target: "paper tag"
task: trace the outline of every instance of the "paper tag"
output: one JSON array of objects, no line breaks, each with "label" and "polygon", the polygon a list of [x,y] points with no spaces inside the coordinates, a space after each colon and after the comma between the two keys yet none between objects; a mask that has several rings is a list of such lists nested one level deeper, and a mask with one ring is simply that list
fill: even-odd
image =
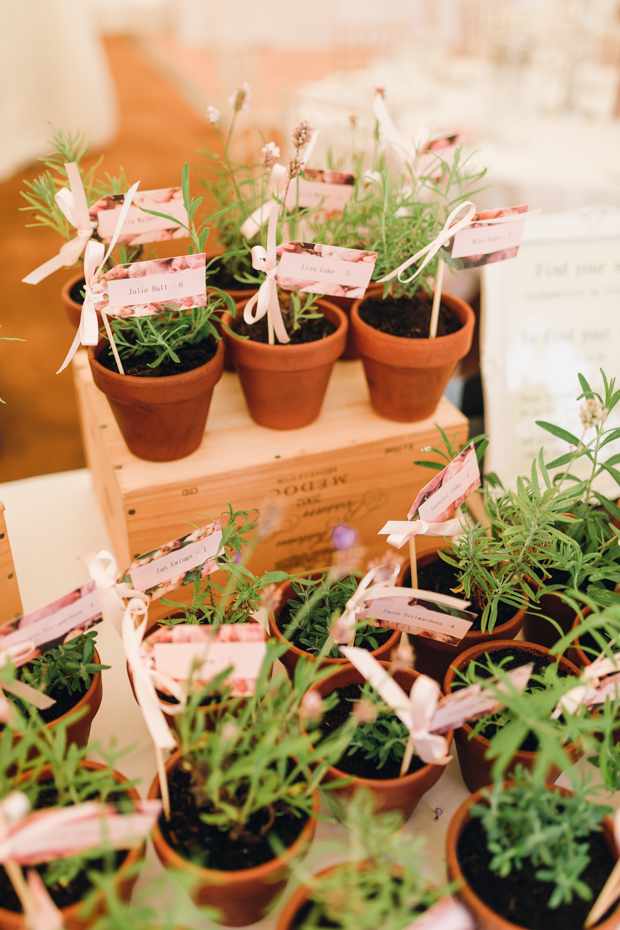
[{"label": "paper tag", "polygon": [[471,914],[463,904],[451,897],[447,897],[439,900],[418,918],[404,928],[404,930],[476,930],[476,924]]},{"label": "paper tag", "polygon": [[327,212],[342,212],[345,206],[350,200],[354,190],[355,178],[353,174],[335,171],[310,169],[305,168],[303,173],[303,177],[299,177],[297,187],[294,182],[290,185],[286,201],[286,207],[291,210],[298,206],[302,208],[319,208]]},{"label": "paper tag", "polygon": [[434,477],[418,494],[407,516],[411,519],[418,513],[420,519],[430,523],[439,523],[447,520],[474,491],[481,486],[480,472],[473,443],[470,443],[451,463]]},{"label": "paper tag", "polygon": [[[443,248],[454,259],[460,259],[460,267],[478,267],[488,263],[506,260],[516,257],[521,240],[528,210],[528,204],[517,207],[482,212],[475,215],[471,224],[458,232]],[[506,218],[514,216],[515,220],[494,223],[478,221]]]},{"label": "paper tag", "polygon": [[415,167],[417,175],[427,175],[435,167],[435,172],[431,176],[434,181],[440,181],[447,171],[447,166],[453,162],[456,149],[461,141],[460,133],[453,133],[430,141],[422,147],[416,161]]},{"label": "paper tag", "polygon": [[48,709],[57,702],[44,693],[29,685],[18,680],[15,680],[9,683],[5,682],[2,683],[4,690],[10,693],[32,705],[39,710]]},{"label": "paper tag", "polygon": [[605,703],[608,697],[613,701],[620,695],[620,674],[616,674],[607,678],[594,689],[592,694],[586,697],[585,703],[587,707],[593,707]]},{"label": "paper tag", "polygon": [[157,549],[138,557],[118,579],[119,583],[130,582],[136,590],[143,592],[153,601],[186,584],[198,580],[217,569],[216,557],[221,547],[222,533],[220,522],[216,521],[185,536],[165,544]]},{"label": "paper tag", "polygon": [[91,288],[96,309],[118,317],[153,315],[204,306],[206,302],[205,253],[116,265],[102,276]]},{"label": "paper tag", "polygon": [[284,289],[330,296],[340,296],[355,299],[362,298],[369,283],[374,269],[377,253],[322,244],[293,241],[278,246],[276,251],[279,259],[276,276],[278,284]]},{"label": "paper tag", "polygon": [[[187,212],[183,204],[182,191],[180,187],[136,192],[119,236],[117,242],[131,245],[189,237],[189,231],[178,224],[189,225]],[[96,231],[99,237],[104,243],[109,244],[113,236],[124,199],[124,194],[105,195],[89,209],[91,220],[97,221]],[[142,208],[155,211],[171,216],[170,220],[143,212]]]},{"label": "paper tag", "polygon": [[27,656],[25,661],[30,661],[38,655],[72,637],[66,635],[78,630],[84,631],[103,619],[101,605],[95,582],[91,580],[86,584],[40,609],[24,615],[20,618],[0,626],[0,652],[24,641],[32,641],[37,649]]},{"label": "paper tag", "polygon": [[[432,732],[440,734],[461,727],[466,721],[480,718],[497,712],[505,705],[487,690],[483,691],[483,685],[479,683],[454,692],[442,699],[436,710],[429,727]],[[524,690],[528,683],[533,669],[532,662],[506,673],[513,687],[520,691]],[[498,679],[491,679],[495,684]]]},{"label": "paper tag", "polygon": [[389,598],[380,598],[373,601],[368,610],[369,618],[378,620],[380,626],[411,633],[457,646],[471,627],[477,615],[474,613],[454,608],[453,606],[425,600],[421,598],[412,598],[406,604]]}]

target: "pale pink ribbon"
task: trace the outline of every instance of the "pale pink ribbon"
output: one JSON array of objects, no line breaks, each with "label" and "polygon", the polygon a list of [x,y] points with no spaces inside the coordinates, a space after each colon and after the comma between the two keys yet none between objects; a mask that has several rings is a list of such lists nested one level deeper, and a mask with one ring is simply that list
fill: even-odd
[{"label": "pale pink ribbon", "polygon": [[26,915],[29,930],[61,930],[64,926],[64,916],[53,901],[39,873],[33,869],[29,869],[27,876],[27,884],[31,898],[32,912]]},{"label": "pale pink ribbon", "polygon": [[[618,859],[603,888],[587,917],[584,926],[587,928],[591,927],[598,922],[609,909],[620,897],[620,859]],[[616,849],[620,849],[620,810],[616,810],[614,817],[614,836]]]},{"label": "pale pink ribbon", "polygon": [[403,930],[476,930],[477,925],[472,915],[462,903],[452,897],[443,897],[410,924],[406,926]]},{"label": "pale pink ribbon", "polygon": [[[11,682],[3,681],[2,686],[4,690],[14,694],[31,704],[38,709],[47,709],[57,702],[47,695],[22,681],[16,680]],[[0,669],[4,667],[10,657],[15,667],[25,664],[36,650],[36,644],[31,640],[26,640],[0,651]],[[0,718],[6,723],[10,722],[13,715],[11,706],[6,700],[0,688]]]},{"label": "pale pink ribbon", "polygon": [[244,310],[244,321],[250,326],[267,314],[279,343],[290,343],[290,338],[285,328],[278,299],[276,277],[277,271],[276,234],[279,209],[279,204],[275,200],[271,202],[267,241],[267,251],[261,246],[254,246],[251,251],[253,267],[266,275],[265,279],[261,284],[258,291],[247,303]]},{"label": "pale pink ribbon", "polygon": [[[612,674],[620,672],[620,652],[610,659],[602,652],[594,662],[584,668],[579,679],[580,683],[561,698],[553,712],[552,719],[557,719],[564,713],[575,714],[582,705],[589,707],[604,703],[608,696],[614,698],[620,691],[620,674]],[[602,682],[599,680],[605,676],[610,676]]]},{"label": "pale pink ribbon", "polygon": [[378,576],[386,575],[373,585],[372,590],[376,589],[384,592],[391,588],[400,570],[399,562],[389,563],[383,563],[372,567],[361,580],[356,590],[346,603],[344,611],[335,622],[329,635],[330,640],[338,644],[354,645],[355,629],[358,618],[357,614],[362,605],[367,598],[367,593],[370,585]]},{"label": "pale pink ribbon", "polygon": [[143,600],[147,606],[149,602],[148,596],[142,592],[133,589],[128,582],[117,582],[118,574],[117,564],[113,555],[107,550],[101,550],[97,553],[89,553],[81,557],[88,567],[90,576],[95,582],[100,599],[104,618],[109,621],[120,635],[123,616],[126,608],[125,599],[136,598]]},{"label": "pale pink ribbon", "polygon": [[[104,266],[117,242],[140,182],[136,182],[125,194],[123,204],[119,214],[112,238],[106,250],[103,242],[87,241],[84,257],[85,296],[82,307],[79,327],[70,349],[57,375],[68,366],[79,346],[96,346],[99,340],[99,329],[95,305],[105,299],[104,293],[94,293],[93,288],[101,276]],[[106,314],[102,313],[111,346],[115,348]],[[117,355],[118,368],[121,369]]]},{"label": "pale pink ribbon", "polygon": [[415,536],[426,535],[431,537],[456,536],[464,530],[458,519],[436,523],[428,523],[422,520],[408,521],[388,521],[377,535],[388,535],[387,543],[399,549]]},{"label": "pale pink ribbon", "polygon": [[78,235],[73,239],[63,244],[58,254],[34,270],[23,279],[23,283],[36,284],[54,272],[62,267],[69,267],[75,264],[84,250],[93,233],[93,226],[90,216],[86,197],[81,177],[76,163],[67,163],[65,167],[69,183],[71,189],[61,188],[55,195],[56,203],[70,224],[77,229]]},{"label": "pale pink ribbon", "polygon": [[452,757],[448,755],[448,744],[445,737],[431,732],[429,727],[442,694],[437,682],[425,675],[418,676],[409,695],[404,691],[372,655],[365,649],[349,646],[341,646],[340,649],[343,654],[375,689],[383,700],[404,724],[410,732],[413,744],[422,761],[428,764],[446,765]]}]

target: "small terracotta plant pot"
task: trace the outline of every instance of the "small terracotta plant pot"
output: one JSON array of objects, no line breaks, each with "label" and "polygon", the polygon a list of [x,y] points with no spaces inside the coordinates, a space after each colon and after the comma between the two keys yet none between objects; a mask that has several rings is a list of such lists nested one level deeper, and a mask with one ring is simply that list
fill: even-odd
[{"label": "small terracotta plant pot", "polygon": [[[282,856],[276,856],[268,862],[256,867],[234,871],[222,871],[199,867],[179,856],[164,838],[158,825],[153,829],[152,838],[156,853],[164,867],[184,874],[192,883],[192,899],[198,905],[218,908],[221,913],[220,923],[230,926],[245,926],[261,919],[270,909],[276,897],[282,892],[290,877],[292,863],[305,855],[311,844],[316,828],[315,817],[310,817],[295,841]],[[170,775],[181,762],[181,752],[177,752],[166,762],[166,771]],[[155,776],[148,794],[149,799],[160,798],[159,780]],[[316,791],[313,807],[315,814],[319,809],[319,795]]]},{"label": "small terracotta plant pot", "polygon": [[[519,632],[523,624],[526,610],[518,610],[511,619],[502,624],[497,624],[492,632],[472,631],[467,632],[458,646],[419,636],[412,636],[416,656],[415,665],[416,670],[433,678],[443,687],[446,673],[455,657],[476,645],[489,643],[498,640],[513,639]],[[418,568],[426,566],[440,558],[437,551],[426,555],[417,560]],[[443,592],[449,595],[453,592]]]},{"label": "small terracotta plant pot", "polygon": [[[46,729],[51,730],[64,722],[77,711],[87,707],[86,713],[78,720],[68,726],[66,731],[67,737],[67,749],[72,743],[83,749],[88,744],[92,722],[100,707],[102,700],[102,672],[97,672],[92,678],[89,688],[76,704],[68,711],[60,717],[45,724]],[[101,664],[98,652],[95,650],[93,658],[93,664]],[[21,739],[21,734],[17,731],[14,736],[14,743]]]},{"label": "small terracotta plant pot", "polygon": [[[236,303],[246,301],[254,295],[259,287],[241,288],[243,287],[225,287],[220,289],[225,291]],[[224,347],[225,352],[224,357],[224,370],[231,372],[235,371],[234,363],[231,351],[225,342]],[[224,254],[224,248],[219,248],[206,252],[206,264],[208,265],[212,259]],[[223,330],[220,323],[216,321],[215,327],[223,337]],[[214,290],[215,284],[207,288],[207,292]]]},{"label": "small terracotta plant pot", "polygon": [[88,349],[89,362],[95,384],[106,396],[119,427],[130,451],[139,458],[150,461],[171,461],[186,457],[196,450],[202,441],[214,387],[221,377],[223,369],[224,347],[220,339],[214,357],[202,366],[177,375],[162,377],[132,377],[104,368],[96,359],[108,341]]},{"label": "small terracotta plant pot", "polygon": [[[61,290],[61,299],[65,309],[69,322],[76,330],[79,326],[81,318],[82,304],[75,301],[71,296],[71,290],[76,284],[80,283],[85,287],[84,273],[82,269],[70,278],[63,286]],[[98,315],[99,321],[101,322],[99,313]]]},{"label": "small terracotta plant pot", "polygon": [[[295,599],[295,593],[290,581],[284,583],[281,587],[281,601],[275,612],[269,614],[269,624],[271,636],[275,638],[282,643],[288,642],[278,626],[277,621],[289,599]],[[293,680],[297,663],[302,655],[311,660],[316,661],[316,657],[309,653],[290,643],[288,651],[281,656],[280,660],[285,667],[290,679]],[[394,631],[386,641],[377,649],[369,652],[376,660],[389,659],[393,650],[397,647],[401,635],[400,631]],[[337,658],[325,657],[320,660],[321,667],[332,667],[336,669],[348,664],[347,659],[343,656]],[[320,578],[323,572],[310,572],[309,577]]]},{"label": "small terracotta plant pot", "polygon": [[[590,652],[585,652],[578,638],[573,641],[575,645],[567,651],[567,655],[574,664],[581,668],[585,668],[593,663],[594,658]],[[575,630],[582,624],[582,618],[579,614],[573,615],[573,620],[571,625],[571,629]],[[583,610],[583,619],[590,615],[593,611],[588,607]]]},{"label": "small terracotta plant pot", "polygon": [[[355,344],[363,361],[372,407],[381,417],[400,422],[416,422],[430,417],[434,412],[457,364],[469,352],[476,318],[471,307],[462,300],[446,294],[441,299],[458,317],[462,323],[461,329],[451,335],[425,339],[414,339],[386,334],[365,323],[358,313],[363,300],[354,301],[350,319]],[[367,290],[366,297],[381,297],[383,285],[374,285]]]},{"label": "small terracotta plant pot", "polygon": [[[316,420],[320,413],[333,365],[344,349],[348,326],[345,314],[331,303],[319,299],[316,304],[325,317],[337,326],[336,330],[324,339],[297,345],[272,345],[232,336],[225,332],[224,337],[231,350],[250,414],[257,424],[275,429],[294,429],[308,425]],[[238,304],[238,316],[242,314],[247,300]],[[222,318],[230,328],[233,319],[227,314]]]},{"label": "small terracotta plant pot", "polygon": [[[458,856],[458,843],[464,828],[471,819],[471,806],[485,802],[481,791],[477,791],[458,808],[449,825],[446,841],[448,879],[457,883],[455,894],[474,916],[478,930],[529,930],[529,928],[512,923],[490,908],[474,891],[464,876]],[[618,857],[614,836],[613,824],[608,816],[603,821],[603,834],[614,856]],[[618,916],[620,904],[616,904],[612,915],[602,922],[596,924],[596,930],[615,930],[618,926]],[[525,880],[523,886],[523,895],[525,900],[532,900]],[[548,786],[564,795],[570,795],[570,791],[553,785]],[[489,872],[489,888],[493,885],[495,876]],[[590,908],[594,903],[593,899],[589,904]]]},{"label": "small terracotta plant pot", "polygon": [[[330,789],[327,794],[328,799],[334,797],[340,802],[349,800],[358,789],[363,788],[371,792],[375,800],[375,812],[399,811],[406,822],[424,794],[434,786],[445,770],[445,766],[440,765],[426,764],[416,772],[401,777],[390,779],[370,779],[349,775],[333,766],[328,769],[325,779],[326,783],[342,779],[351,779],[350,783],[339,788]],[[353,684],[364,684],[365,680],[362,674],[350,664],[337,670],[313,687],[323,698],[340,688]],[[420,673],[409,669],[400,669],[394,672],[393,678],[408,694]],[[449,731],[445,736],[449,747],[452,741],[453,732]],[[380,662],[384,669],[390,670],[390,662]]]},{"label": "small terracotta plant pot", "polygon": [[[469,791],[474,792],[492,782],[491,771],[493,762],[487,759],[486,755],[491,742],[482,735],[471,736],[474,728],[466,723],[455,732],[455,742],[463,779]],[[474,646],[457,657],[445,677],[443,691],[447,695],[453,692],[453,684],[457,676],[457,672],[463,672],[470,662],[477,660],[486,655],[508,648],[533,656],[549,656],[549,650],[545,647],[521,641],[507,640],[503,641],[499,640]],[[528,770],[532,769],[537,757],[537,752],[518,750],[506,772],[512,773],[517,765],[521,765]],[[578,677],[580,671],[568,659],[560,658],[561,667],[568,673]],[[568,744],[564,750],[574,763],[581,754],[575,744]],[[553,782],[560,775],[560,770],[554,767],[549,773],[549,781]],[[525,655],[523,665],[528,661]]]},{"label": "small terracotta plant pot", "polygon": [[[135,864],[144,858],[146,844],[143,842],[130,850],[115,876],[116,891],[123,902],[129,903],[138,875],[135,871]],[[96,919],[105,915],[107,911],[103,892],[98,892],[94,909],[87,918],[80,918],[79,913],[82,907],[82,901],[61,909],[64,930],[85,930],[93,924]],[[0,902],[0,930],[27,930],[24,914],[4,909]],[[92,771],[103,771],[107,767],[94,761],[81,761],[79,765]],[[41,769],[38,780],[43,781],[48,780],[52,774],[50,766],[46,766]],[[127,788],[127,795],[134,801],[140,801],[140,796],[135,788]],[[119,784],[127,783],[128,779],[118,772],[114,771],[114,779]],[[29,773],[24,773],[20,780],[25,780]]]},{"label": "small terracotta plant pot", "polygon": [[[545,618],[528,611],[525,615],[523,627],[523,634],[526,641],[552,648],[561,637],[556,628]],[[560,598],[559,593],[552,593],[541,596],[537,606],[541,612],[558,623],[562,630],[562,635],[567,633],[571,629],[575,615],[574,610]]]}]

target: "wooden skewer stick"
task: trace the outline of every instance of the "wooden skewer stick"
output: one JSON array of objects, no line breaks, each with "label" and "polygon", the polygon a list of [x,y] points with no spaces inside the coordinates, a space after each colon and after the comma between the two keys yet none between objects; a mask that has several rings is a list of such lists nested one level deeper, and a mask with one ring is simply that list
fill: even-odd
[{"label": "wooden skewer stick", "polygon": [[434,297],[433,301],[429,336],[434,339],[437,335],[438,320],[441,300],[443,276],[445,263],[439,258],[435,284]]},{"label": "wooden skewer stick", "polygon": [[155,746],[156,757],[159,782],[163,807],[166,819],[169,819],[170,815],[170,800],[168,783],[165,768],[165,764],[162,750],[159,746]]},{"label": "wooden skewer stick", "polygon": [[403,777],[407,772],[409,768],[413,754],[414,748],[414,743],[412,735],[410,734],[405,750],[401,767],[400,773],[400,777]]},{"label": "wooden skewer stick", "polygon": [[417,590],[418,584],[416,550],[415,537],[410,537],[409,542],[411,577],[411,587]]},{"label": "wooden skewer stick", "polygon": [[118,370],[121,375],[124,375],[124,370],[113,336],[107,315],[103,310],[101,313],[106,331],[117,366]]},{"label": "wooden skewer stick", "polygon": [[17,863],[8,861],[4,863],[5,869],[17,896],[20,901],[27,925],[31,925],[32,919],[36,917],[36,910],[30,889],[26,882],[22,871],[20,867]]},{"label": "wooden skewer stick", "polygon": [[596,924],[611,906],[620,896],[620,858],[616,863],[605,884],[600,894],[588,915],[585,922],[584,927],[588,928]]}]

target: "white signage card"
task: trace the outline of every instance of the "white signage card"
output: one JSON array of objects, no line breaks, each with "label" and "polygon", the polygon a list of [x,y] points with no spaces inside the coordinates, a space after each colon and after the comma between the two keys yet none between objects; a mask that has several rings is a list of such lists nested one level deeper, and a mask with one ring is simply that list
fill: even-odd
[{"label": "white signage card", "polygon": [[380,598],[373,601],[368,610],[368,617],[381,621],[381,625],[410,633],[427,632],[431,638],[440,638],[444,641],[459,643],[472,626],[474,615],[445,606],[438,603],[422,602],[403,603],[393,599]]},{"label": "white signage card", "polygon": [[95,582],[91,581],[80,588],[42,608],[24,615],[20,618],[0,627],[0,652],[5,650],[22,642],[31,641],[41,652],[48,645],[64,639],[67,634],[77,628],[85,629],[102,619],[101,605]]},{"label": "white signage card", "polygon": [[203,268],[190,268],[184,270],[162,274],[156,274],[140,277],[108,280],[107,288],[110,313],[114,308],[172,301],[181,301],[188,296],[204,293],[205,287],[205,277]]},{"label": "white signage card", "polygon": [[172,551],[139,567],[130,569],[131,580],[135,589],[143,592],[153,588],[201,565],[206,561],[216,556],[220,548],[222,536],[221,530],[217,530],[204,538]]},{"label": "white signage card", "polygon": [[[583,430],[576,398],[582,393],[577,375],[582,372],[595,390],[602,390],[601,367],[608,376],[618,376],[618,356],[620,345],[620,209],[594,208],[572,213],[535,216],[527,221],[518,257],[513,261],[487,265],[483,271],[483,311],[481,331],[481,365],[484,384],[486,431],[491,437],[484,469],[497,473],[506,487],[515,487],[517,475],[530,475],[532,462],[542,446],[547,462],[569,451],[569,445],[536,425],[535,420],[549,421],[580,437]],[[619,494],[616,483],[608,476],[603,476],[598,490],[610,496]],[[589,464],[585,459],[571,470],[584,478]],[[620,413],[614,412],[606,424],[611,427],[620,427]],[[607,445],[605,458],[620,451],[620,442]]]}]

